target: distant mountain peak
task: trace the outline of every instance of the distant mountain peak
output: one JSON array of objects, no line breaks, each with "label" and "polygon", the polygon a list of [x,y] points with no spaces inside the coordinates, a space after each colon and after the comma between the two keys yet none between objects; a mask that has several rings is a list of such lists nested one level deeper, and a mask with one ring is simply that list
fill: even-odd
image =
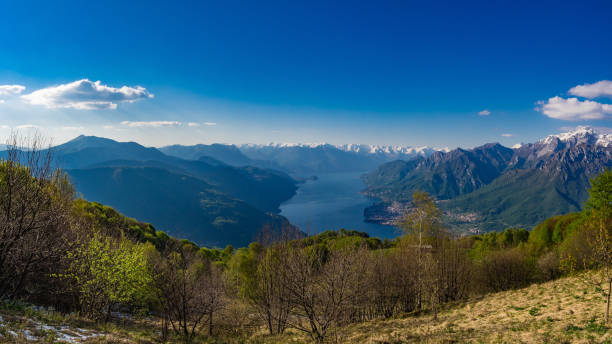
[{"label": "distant mountain peak", "polygon": [[384,145],[362,144],[346,144],[336,145],[324,142],[306,143],[290,143],[272,142],[267,144],[244,144],[240,147],[253,148],[262,148],[266,147],[277,148],[319,148],[332,147],[347,152],[368,155],[383,155],[402,156],[406,155],[413,156],[428,156],[437,151],[449,152],[451,150],[447,147],[441,148],[434,148],[427,146],[420,146],[416,147],[399,145]]},{"label": "distant mountain peak", "polygon": [[556,144],[560,142],[572,145],[578,145],[582,144],[606,147],[612,147],[612,133],[604,132],[604,130],[595,128],[588,126],[579,126],[572,130],[567,132],[554,135],[550,135],[538,142],[539,143],[547,145]]}]

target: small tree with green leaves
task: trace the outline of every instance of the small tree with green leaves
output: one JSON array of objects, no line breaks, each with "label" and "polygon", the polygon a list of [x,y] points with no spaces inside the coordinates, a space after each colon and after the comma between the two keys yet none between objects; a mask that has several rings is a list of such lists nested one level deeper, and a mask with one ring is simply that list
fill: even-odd
[{"label": "small tree with green leaves", "polygon": [[68,252],[66,257],[71,263],[63,277],[75,282],[81,309],[84,314],[94,319],[107,321],[115,305],[122,305],[140,308],[144,307],[153,299],[152,286],[152,277],[147,260],[147,251],[154,250],[152,244],[134,244],[127,239],[123,239],[117,242],[112,239],[95,233],[92,238],[77,248]]},{"label": "small tree with green leaves", "polygon": [[433,243],[433,239],[438,237],[442,230],[442,213],[436,204],[434,199],[426,192],[416,190],[413,195],[413,207],[409,209],[402,219],[397,222],[398,226],[402,229],[408,240],[415,242],[416,249],[417,271],[417,307],[421,308],[424,289],[425,275],[426,270],[424,265],[424,249],[431,248],[431,245],[424,245]]},{"label": "small tree with green leaves", "polygon": [[442,213],[436,205],[435,200],[426,192],[416,190],[413,195],[413,201],[414,207],[410,208],[404,216],[398,222],[399,227],[401,228],[404,234],[415,240],[419,248],[422,248],[426,241],[431,238],[436,236],[440,233],[442,226]]}]

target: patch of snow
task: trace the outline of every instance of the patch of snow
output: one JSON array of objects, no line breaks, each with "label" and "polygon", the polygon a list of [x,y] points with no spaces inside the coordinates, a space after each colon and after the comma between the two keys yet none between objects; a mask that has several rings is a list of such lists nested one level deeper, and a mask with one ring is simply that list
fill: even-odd
[{"label": "patch of snow", "polygon": [[26,329],[22,332],[26,338],[26,340],[31,341],[37,341],[38,339],[39,338],[33,335],[32,335],[31,331],[27,329]]}]

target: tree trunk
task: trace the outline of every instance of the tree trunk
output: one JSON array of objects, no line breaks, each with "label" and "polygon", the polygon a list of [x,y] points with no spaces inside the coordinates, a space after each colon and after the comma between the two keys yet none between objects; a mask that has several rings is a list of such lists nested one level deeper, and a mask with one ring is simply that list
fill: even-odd
[{"label": "tree trunk", "polygon": [[166,342],[168,338],[168,322],[166,314],[164,314],[162,318],[162,327],[161,332],[162,338],[162,342]]},{"label": "tree trunk", "polygon": [[610,304],[610,300],[612,289],[612,279],[610,279],[609,282],[608,292],[607,294],[606,313],[606,319],[605,317],[606,323],[609,323],[609,318]]},{"label": "tree trunk", "polygon": [[209,315],[209,336],[213,337],[213,312],[211,311]]}]

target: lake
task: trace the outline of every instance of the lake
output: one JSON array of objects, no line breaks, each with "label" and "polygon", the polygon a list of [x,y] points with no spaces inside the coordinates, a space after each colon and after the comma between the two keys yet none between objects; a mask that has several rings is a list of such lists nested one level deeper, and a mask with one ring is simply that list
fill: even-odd
[{"label": "lake", "polygon": [[363,173],[350,173],[337,173],[319,174],[317,180],[310,180],[300,185],[295,196],[280,205],[281,215],[287,217],[289,221],[307,233],[314,234],[330,229],[337,230],[343,228],[348,230],[352,229],[367,232],[370,236],[382,238],[392,238],[398,235],[394,227],[364,222],[363,210],[374,202],[358,192],[366,188],[360,177]]}]

